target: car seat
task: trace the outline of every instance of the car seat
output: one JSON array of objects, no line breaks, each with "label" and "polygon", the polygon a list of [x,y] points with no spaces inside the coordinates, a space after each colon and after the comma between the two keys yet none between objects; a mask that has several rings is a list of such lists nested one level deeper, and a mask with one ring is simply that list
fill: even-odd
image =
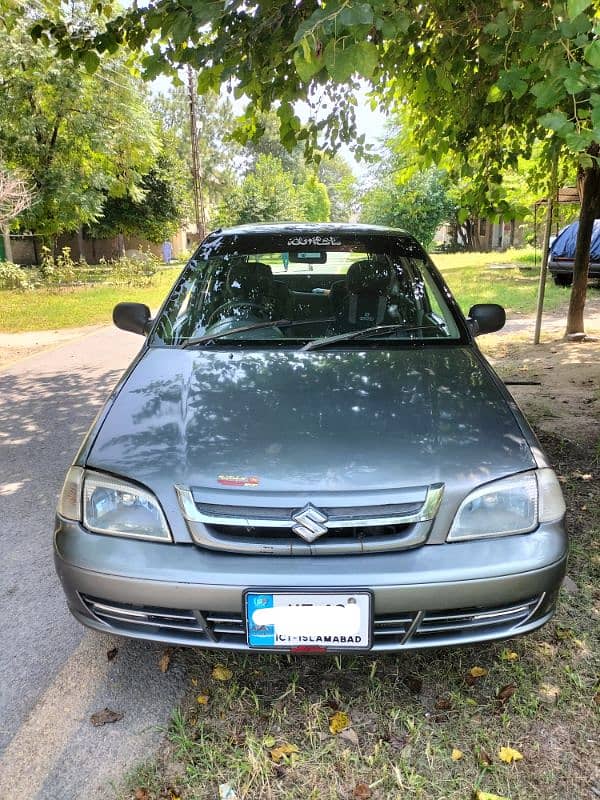
[{"label": "car seat", "polygon": [[330,299],[338,325],[341,329],[365,328],[389,322],[388,308],[392,274],[391,268],[387,262],[373,259],[364,259],[353,263],[349,268],[345,280],[332,285],[330,292]]}]

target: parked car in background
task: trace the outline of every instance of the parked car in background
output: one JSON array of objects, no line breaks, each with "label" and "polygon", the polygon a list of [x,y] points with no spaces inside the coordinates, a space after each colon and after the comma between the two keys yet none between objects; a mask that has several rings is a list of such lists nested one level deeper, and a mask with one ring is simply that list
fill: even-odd
[{"label": "parked car in background", "polygon": [[473,305],[466,319],[423,248],[403,231],[359,225],[278,224],[242,226],[210,233],[187,265],[155,319],[138,303],[119,303],[113,314],[118,327],[146,336],[140,352],[91,428],[66,478],[55,521],[55,562],[71,611],[81,623],[101,631],[183,645],[300,652],[389,651],[489,641],[531,632],[552,618],[566,563],[565,507],[558,480],[523,415],[478,348],[474,337],[503,327],[505,311],[496,304]]},{"label": "parked car in background", "polygon": [[[573,271],[576,243],[579,224],[578,220],[563,228],[551,243],[548,266],[556,284],[560,286],[570,286],[573,281]],[[600,218],[594,222],[590,251],[589,278],[600,278]]]}]

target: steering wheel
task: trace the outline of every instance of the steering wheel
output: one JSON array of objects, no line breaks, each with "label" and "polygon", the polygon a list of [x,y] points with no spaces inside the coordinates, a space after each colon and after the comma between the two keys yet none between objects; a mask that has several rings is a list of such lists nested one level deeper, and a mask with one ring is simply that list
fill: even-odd
[{"label": "steering wheel", "polygon": [[263,305],[250,301],[229,300],[220,306],[212,312],[206,323],[205,328],[209,328],[216,322],[215,318],[219,315],[231,309],[235,309],[246,308],[253,311],[256,315],[259,321],[269,319],[269,310]]}]

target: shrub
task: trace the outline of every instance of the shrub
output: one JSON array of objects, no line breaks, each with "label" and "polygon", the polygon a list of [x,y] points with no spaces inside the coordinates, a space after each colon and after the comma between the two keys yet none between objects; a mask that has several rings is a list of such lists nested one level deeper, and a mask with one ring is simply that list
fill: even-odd
[{"label": "shrub", "polygon": [[114,260],[100,262],[108,271],[107,283],[116,286],[141,287],[150,285],[154,277],[161,266],[160,260],[150,252],[144,253],[140,251],[140,255],[135,257],[127,256]]},{"label": "shrub", "polygon": [[27,270],[11,262],[0,262],[0,289],[6,289],[10,290],[27,291],[34,288],[34,284]]},{"label": "shrub", "polygon": [[75,283],[80,277],[78,273],[83,269],[87,268],[86,262],[81,258],[77,263],[72,259],[70,247],[64,247],[59,255],[54,257],[51,251],[48,247],[43,247],[40,271],[40,275],[43,283],[47,285],[69,285]]}]

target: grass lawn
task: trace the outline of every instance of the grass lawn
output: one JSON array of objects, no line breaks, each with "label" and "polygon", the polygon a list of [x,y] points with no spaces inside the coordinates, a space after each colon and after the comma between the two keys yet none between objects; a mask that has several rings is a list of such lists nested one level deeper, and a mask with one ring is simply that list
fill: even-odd
[{"label": "grass lawn", "polygon": [[[6,290],[0,291],[0,331],[9,332],[77,327],[105,322],[110,323],[113,305],[122,300],[142,301],[154,309],[161,303],[181,268],[180,264],[177,268],[162,270],[155,278],[151,286],[143,288],[97,286],[85,288],[71,288],[58,291],[42,289],[27,293]],[[533,266],[533,250],[514,250],[503,253],[467,253],[434,255],[433,260],[443,274],[465,313],[475,302],[496,302],[504,305],[509,313],[532,313],[535,307],[539,271]],[[545,309],[549,311],[554,310],[568,302],[570,289],[555,286],[550,279],[547,284]]]},{"label": "grass lawn", "polygon": [[[174,715],[159,758],[140,765],[117,793],[118,800],[211,800],[228,795],[218,787],[228,783],[238,800],[505,800],[556,800],[593,798],[600,778],[597,759],[598,675],[598,536],[600,532],[598,450],[542,433],[543,443],[563,482],[573,537],[569,571],[577,587],[562,591],[557,618],[538,632],[525,638],[473,648],[358,656],[302,657],[180,650],[171,656],[187,673],[189,690]],[[517,751],[517,760],[508,764],[499,757],[504,746]],[[337,718],[343,731],[331,732]]]},{"label": "grass lawn", "polygon": [[[475,253],[433,254],[432,259],[443,275],[465,314],[474,303],[496,302],[504,306],[509,316],[513,313],[533,313],[535,309],[539,279],[539,251],[537,268],[533,262],[534,251],[530,250],[510,250],[503,253]],[[547,279],[544,307],[546,311],[553,311],[568,303],[571,288],[557,287],[551,278]]]},{"label": "grass lawn", "polygon": [[160,305],[181,270],[180,266],[162,270],[157,273],[149,287],[137,288],[122,286],[105,286],[75,287],[58,290],[40,289],[25,293],[16,291],[0,290],[0,332],[13,332],[67,328],[103,323],[110,324],[112,319],[112,308],[119,302],[125,300],[144,302],[153,309]]}]

